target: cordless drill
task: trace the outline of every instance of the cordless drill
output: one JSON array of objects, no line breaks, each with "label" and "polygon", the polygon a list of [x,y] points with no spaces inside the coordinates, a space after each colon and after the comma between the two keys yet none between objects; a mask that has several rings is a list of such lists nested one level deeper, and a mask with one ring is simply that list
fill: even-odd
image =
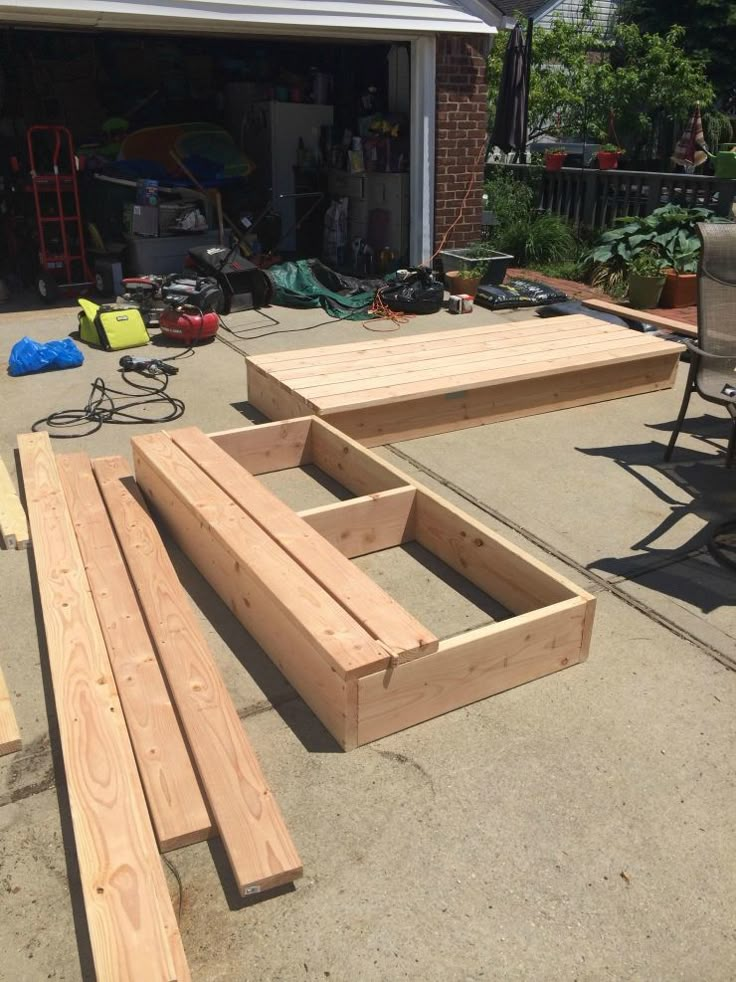
[{"label": "cordless drill", "polygon": [[134,371],[147,376],[154,376],[162,373],[166,375],[172,376],[178,373],[179,369],[163,360],[159,359],[142,359],[127,355],[121,357],[119,364],[124,373]]}]

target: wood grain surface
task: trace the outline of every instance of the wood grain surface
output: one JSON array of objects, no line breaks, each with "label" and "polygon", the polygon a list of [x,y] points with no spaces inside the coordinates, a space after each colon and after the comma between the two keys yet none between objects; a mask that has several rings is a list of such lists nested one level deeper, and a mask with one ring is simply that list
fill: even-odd
[{"label": "wood grain surface", "polygon": [[104,458],[93,461],[93,467],[155,643],[215,821],[242,896],[291,882],[302,874],[301,863],[276,801],[273,797],[192,608],[154,524],[138,496],[130,491],[131,470],[122,458]]},{"label": "wood grain surface", "polygon": [[438,642],[436,636],[267,488],[197,428],[191,427],[170,432],[171,439],[182,450],[277,543],[374,637],[382,641],[397,659],[407,654],[436,650]]},{"label": "wood grain surface", "polygon": [[29,512],[37,577],[84,902],[98,982],[128,982],[133,979],[160,980],[188,980],[189,975],[119,698],[47,433],[20,435],[18,441]]},{"label": "wood grain surface", "polygon": [[188,749],[182,735],[153,644],[87,455],[80,453],[57,456],[59,472],[115,678],[159,845],[163,852],[208,838],[213,828]]},{"label": "wood grain surface", "polygon": [[0,668],[0,757],[20,750],[22,746],[21,737],[16,718],[11,702],[9,693],[2,670]]}]

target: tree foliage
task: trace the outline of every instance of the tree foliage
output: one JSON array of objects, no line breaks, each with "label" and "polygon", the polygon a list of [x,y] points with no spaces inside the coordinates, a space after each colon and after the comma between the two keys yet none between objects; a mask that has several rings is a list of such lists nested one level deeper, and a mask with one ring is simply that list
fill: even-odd
[{"label": "tree foliage", "polygon": [[666,31],[677,24],[684,29],[683,47],[686,52],[697,56],[707,63],[709,77],[714,86],[722,108],[736,111],[736,79],[734,75],[734,53],[736,49],[736,3],[732,0],[624,0],[621,9],[621,17],[623,21],[636,24],[644,32]]},{"label": "tree foliage", "polygon": [[[699,55],[686,53],[683,47],[684,30],[675,26],[665,34],[643,33],[636,24],[618,22],[607,34],[588,21],[568,22],[557,16],[549,29],[534,28],[529,108],[529,141],[534,141],[545,135],[570,137],[586,135],[591,141],[618,138],[634,156],[655,142],[664,125],[668,130],[685,122],[697,101],[705,108],[713,103],[714,91],[706,76],[704,62]],[[494,111],[507,37],[499,36],[489,59],[489,92],[490,112]],[[614,120],[615,134],[609,131],[609,119]]]}]

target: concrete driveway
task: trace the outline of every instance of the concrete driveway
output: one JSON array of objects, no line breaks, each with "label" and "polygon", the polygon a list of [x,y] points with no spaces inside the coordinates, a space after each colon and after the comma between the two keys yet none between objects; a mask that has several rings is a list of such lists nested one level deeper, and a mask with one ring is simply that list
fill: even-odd
[{"label": "concrete driveway", "polygon": [[[176,548],[171,551],[305,864],[305,877],[293,888],[254,903],[235,897],[220,843],[195,845],[169,854],[168,876],[193,977],[204,982],[471,980],[726,982],[736,978],[736,905],[734,741],[736,737],[736,575],[714,563],[705,548],[709,526],[736,512],[736,475],[722,467],[727,418],[716,408],[693,399],[688,428],[670,465],[661,456],[682,396],[684,366],[676,389],[381,447],[379,453],[594,593],[600,603],[588,662],[345,754]],[[0,760],[0,981],[93,979],[30,552],[1,552],[1,660],[25,741],[21,753]],[[248,404],[242,354],[373,338],[360,323],[326,322],[322,312],[271,309],[277,325],[255,311],[229,317],[230,332],[183,361],[170,389],[187,404],[183,423],[214,431],[258,419]],[[53,411],[83,406],[95,376],[116,385],[118,354],[86,350],[81,369],[20,379],[1,378],[0,454],[13,473],[15,435]],[[441,588],[421,570],[403,576],[387,552],[370,568],[434,629],[447,633],[473,624],[478,612],[460,591]],[[74,308],[0,314],[0,357],[3,369],[12,343],[25,333],[42,340],[66,336],[76,326]],[[129,437],[159,425],[106,426],[90,437],[57,441],[55,449],[127,454]],[[399,329],[404,334],[527,317],[476,310],[472,315],[419,317]],[[281,491],[310,506],[329,492],[284,474]]]}]

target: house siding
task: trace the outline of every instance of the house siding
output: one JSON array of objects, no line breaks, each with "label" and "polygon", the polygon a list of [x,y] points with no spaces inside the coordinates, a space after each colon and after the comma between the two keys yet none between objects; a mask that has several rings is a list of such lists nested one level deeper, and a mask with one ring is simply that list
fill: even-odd
[{"label": "house siding", "polygon": [[[580,16],[581,0],[557,0],[557,2],[543,6],[537,13],[535,24],[541,27],[548,28],[552,26],[552,22],[555,16],[571,21],[577,20]],[[611,27],[615,18],[618,4],[616,0],[594,0],[591,21],[597,29],[606,31]]]}]

